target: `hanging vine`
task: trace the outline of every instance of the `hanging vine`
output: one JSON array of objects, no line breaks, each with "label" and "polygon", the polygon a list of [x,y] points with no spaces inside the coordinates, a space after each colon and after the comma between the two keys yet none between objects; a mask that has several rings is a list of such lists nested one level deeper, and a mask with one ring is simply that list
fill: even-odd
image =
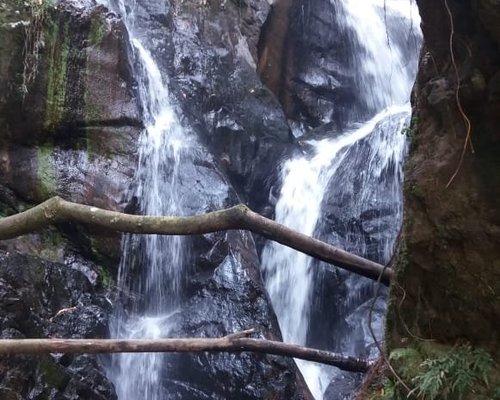
[{"label": "hanging vine", "polygon": [[472,129],[472,125],[462,106],[460,99],[460,91],[461,87],[459,70],[456,62],[454,50],[453,48],[454,44],[455,29],[453,15],[447,0],[444,0],[444,5],[448,14],[450,25],[449,47],[451,62],[453,66],[456,78],[456,82],[455,99],[458,110],[463,119],[466,133],[466,136],[458,164],[454,172],[446,185],[446,189],[450,186],[459,172],[463,163],[465,154],[468,146],[470,146],[471,153],[474,154],[474,149],[471,138]]}]

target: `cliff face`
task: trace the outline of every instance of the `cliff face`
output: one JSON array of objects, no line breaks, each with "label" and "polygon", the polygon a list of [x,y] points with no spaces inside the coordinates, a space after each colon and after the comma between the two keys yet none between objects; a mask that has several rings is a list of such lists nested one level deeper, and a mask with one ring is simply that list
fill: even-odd
[{"label": "cliff face", "polygon": [[[131,49],[124,24],[118,16],[91,0],[29,1],[8,0],[0,4],[0,87],[7,88],[0,93],[0,217],[16,213],[55,195],[86,204],[133,213],[137,212],[141,200],[131,196],[135,193],[138,144],[143,127],[137,89],[129,59]],[[297,150],[280,106],[260,81],[255,70],[256,49],[259,32],[270,8],[266,0],[205,2],[183,0],[166,2],[134,1],[143,28],[152,33],[162,73],[171,78],[168,86],[187,133],[195,133],[200,140],[184,164],[180,197],[185,198],[187,212],[198,213],[249,201],[255,208],[268,210],[268,189],[275,183],[280,157]],[[0,337],[106,337],[112,308],[124,299],[114,285],[119,260],[121,236],[72,224],[65,224],[0,244]],[[172,335],[215,337],[250,327],[258,328],[266,337],[280,339],[279,328],[261,279],[256,247],[250,233],[222,233],[195,237],[191,243],[189,284]],[[203,354],[175,356],[165,367],[170,378],[163,382],[171,395],[189,398],[271,398],[310,399],[310,394],[292,360],[248,354],[239,357]],[[48,357],[10,357],[0,362],[0,398],[112,399],[117,396],[97,357]]]},{"label": "cliff face", "polygon": [[[126,56],[125,33],[120,19],[107,14],[107,9],[83,2],[60,2],[54,5],[43,2],[22,2],[11,0],[0,5],[0,178],[0,217],[21,211],[56,194],[83,203],[90,203],[111,209],[121,210],[126,207],[124,195],[133,177],[135,164],[135,146],[141,127]],[[119,256],[120,236],[106,232],[90,231],[81,226],[67,224],[0,243],[0,336],[4,338],[43,337],[87,338],[108,336],[108,318],[112,309],[109,299]],[[0,364],[0,399],[44,399],[49,398],[114,399],[115,392],[96,357],[91,355],[53,357],[13,356],[3,358]]]},{"label": "cliff face", "polygon": [[[397,280],[393,288],[388,333],[393,346],[411,336],[404,325],[415,335],[451,344],[463,339],[498,352],[500,304],[500,212],[498,205],[500,190],[500,124],[500,3],[490,1],[449,1],[449,13],[444,4],[428,0],[422,0],[418,2],[422,20],[422,25],[425,41],[413,97],[414,111],[412,125],[407,133],[411,141],[411,149],[405,172],[405,224],[397,268]],[[450,48],[450,36],[453,32],[453,46]],[[472,144],[466,143],[468,135]],[[459,89],[458,100],[456,94],[458,84]]]}]

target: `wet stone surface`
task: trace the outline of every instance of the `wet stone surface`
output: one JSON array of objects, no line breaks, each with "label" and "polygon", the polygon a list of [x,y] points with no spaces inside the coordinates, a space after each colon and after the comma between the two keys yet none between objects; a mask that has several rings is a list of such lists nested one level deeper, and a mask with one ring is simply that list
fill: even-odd
[{"label": "wet stone surface", "polygon": [[[51,263],[38,258],[12,253],[0,252],[0,308],[2,312],[0,319],[0,337],[5,339],[24,338],[102,338],[107,336],[108,317],[111,310],[110,302],[101,294],[97,293],[84,275],[61,264]],[[43,354],[45,355],[14,355],[3,357],[0,362],[0,399],[31,399],[35,400],[56,399],[64,400],[83,399],[93,399],[106,400],[115,398],[113,387],[103,373],[95,356],[82,355]]]}]

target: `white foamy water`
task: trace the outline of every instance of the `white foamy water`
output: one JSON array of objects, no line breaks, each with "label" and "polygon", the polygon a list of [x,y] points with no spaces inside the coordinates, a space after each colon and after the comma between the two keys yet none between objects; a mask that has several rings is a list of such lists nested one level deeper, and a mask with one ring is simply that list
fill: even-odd
[{"label": "white foamy water", "polygon": [[[344,160],[347,148],[373,132],[376,126],[390,117],[408,112],[408,106],[394,106],[385,110],[359,128],[343,134],[338,138],[312,142],[316,155],[310,159],[303,157],[290,160],[284,164],[282,172],[285,179],[276,208],[276,221],[307,235],[313,235],[321,210],[321,203],[327,185],[337,168]],[[280,324],[287,327],[283,332],[284,340],[291,343],[302,344],[306,341],[307,324],[304,324],[304,316],[307,320],[310,300],[310,269],[311,257],[274,242],[269,242],[263,252],[263,266],[266,277],[266,286],[271,295],[274,309],[280,317]]]},{"label": "white foamy water", "polygon": [[394,104],[405,104],[409,100],[411,88],[415,75],[415,65],[418,54],[414,54],[413,60],[405,58],[403,49],[395,44],[395,39],[399,37],[408,37],[419,27],[418,10],[414,2],[406,0],[331,0],[343,14],[339,18],[340,22],[354,31],[361,47],[359,54],[354,57],[359,72],[357,76],[361,99],[365,101],[370,110],[380,111],[384,108]]},{"label": "white foamy water", "polygon": [[[403,49],[393,43],[394,38],[407,35],[418,26],[418,13],[415,4],[403,0],[382,0],[331,0],[338,10],[338,23],[353,31],[356,39],[352,45],[357,84],[359,91],[358,95],[365,105],[367,116],[374,115],[369,121],[350,121],[360,126],[343,133],[337,138],[313,142],[314,155],[286,161],[282,168],[283,184],[275,212],[276,221],[313,237],[321,214],[321,206],[328,184],[334,180],[339,187],[352,190],[351,182],[344,181],[339,171],[357,167],[364,190],[354,196],[356,200],[344,211],[346,215],[359,216],[368,203],[372,205],[377,202],[376,185],[383,183],[387,189],[384,193],[395,206],[395,219],[401,222],[402,214],[402,167],[405,151],[405,137],[400,133],[410,113],[408,102],[415,74],[417,52],[408,60]],[[310,257],[269,241],[263,250],[262,263],[266,283],[285,341],[298,344],[308,344],[308,336],[311,314],[314,271]],[[353,310],[352,316],[345,315],[346,320],[359,322],[359,331],[356,338],[345,338],[343,348],[331,349],[354,355],[354,341],[360,338],[369,346],[370,339],[361,293],[371,281],[354,276],[347,278],[348,296],[345,300],[346,309]],[[333,368],[299,360],[297,362],[315,399],[322,399],[325,390],[336,372]],[[380,259],[388,260],[392,253],[395,236],[379,244]],[[367,140],[369,145],[363,165],[359,165],[359,155],[355,146],[361,140]],[[363,255],[365,244],[359,242],[356,252]],[[379,322],[378,333],[383,331]]]},{"label": "white foamy water", "polygon": [[[163,75],[148,47],[152,42],[146,33],[141,35],[136,29],[135,1],[128,4],[121,0],[105,4],[121,16],[127,28],[132,52],[131,63],[137,83],[137,92],[143,115],[144,130],[139,142],[139,162],[136,174],[137,188],[135,195],[140,199],[141,215],[184,215],[182,202],[177,198],[179,171],[183,154],[189,151],[190,138],[185,134],[170,100],[167,77]],[[171,329],[168,318],[176,311],[184,273],[186,249],[180,236],[138,235],[125,237],[122,246],[123,253],[118,276],[118,285],[121,292],[134,298],[127,310],[117,307],[110,329],[112,337],[127,338],[153,338],[167,337]],[[158,353],[124,354],[114,355],[108,373],[115,386],[119,400],[159,400],[165,397],[161,383],[162,366],[167,356]]]}]

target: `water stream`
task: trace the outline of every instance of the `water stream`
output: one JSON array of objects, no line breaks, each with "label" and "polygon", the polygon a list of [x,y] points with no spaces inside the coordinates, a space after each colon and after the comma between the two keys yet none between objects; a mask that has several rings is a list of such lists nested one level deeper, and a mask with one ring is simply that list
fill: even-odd
[{"label": "water stream", "polygon": [[[407,143],[401,132],[410,114],[408,102],[416,71],[419,38],[417,5],[405,0],[331,0],[337,9],[338,21],[342,28],[350,31],[352,54],[352,63],[355,67],[360,108],[356,114],[359,119],[349,123],[350,128],[331,139],[310,142],[313,154],[286,161],[282,167],[283,184],[275,212],[277,221],[306,234],[319,237],[348,250],[382,263],[389,261],[402,217],[402,166]],[[309,257],[269,241],[263,250],[262,263],[266,283],[285,341],[328,349],[354,355],[375,357],[377,353],[368,328],[368,303],[373,294],[373,282],[338,270],[329,276],[339,280],[336,290],[345,294],[341,304],[328,304],[318,311],[314,307],[322,302],[314,298],[318,292],[315,287],[326,276],[317,271],[328,266],[319,266]],[[307,362],[296,361],[316,399],[321,399],[330,382],[340,373],[334,369]],[[313,330],[327,330],[333,326],[330,336],[336,337],[329,345],[314,339],[319,335]],[[383,327],[379,304],[372,324],[377,336],[381,338]],[[325,202],[339,214],[336,223],[325,222]]]},{"label": "water stream", "polygon": [[[408,0],[344,0],[332,0],[338,9],[338,21],[353,32],[353,63],[357,71],[360,101],[359,120],[349,122],[350,128],[333,138],[311,143],[314,150],[312,155],[290,160],[283,165],[283,185],[276,211],[276,220],[309,235],[319,234],[326,193],[333,184],[348,193],[354,190],[347,172],[355,171],[360,186],[364,188],[342,213],[358,218],[380,198],[387,197],[393,210],[389,213],[400,225],[402,164],[405,148],[404,136],[399,133],[409,114],[407,102],[416,67],[417,52],[409,57],[402,37],[411,32],[417,12]],[[183,130],[169,95],[168,78],[155,61],[155,38],[150,36],[142,18],[137,12],[137,1],[110,0],[105,4],[122,18],[128,31],[131,53],[130,63],[135,77],[145,127],[140,140],[135,196],[140,197],[140,213],[152,215],[182,215],[187,213],[179,197],[180,165],[188,159],[196,140]],[[167,337],[171,329],[170,318],[177,311],[188,255],[181,237],[139,236],[131,235],[124,238],[118,284],[123,296],[123,307],[117,307],[110,329],[112,337],[131,338],[148,338]],[[316,345],[310,338],[314,311],[312,293],[317,278],[316,268],[309,257],[269,242],[263,252],[263,269],[267,285],[285,340],[289,342]],[[123,354],[114,356],[107,372],[115,385],[119,400],[131,399],[159,400],[164,398],[161,371],[167,356],[156,354]],[[348,287],[343,309],[344,328],[331,333],[338,338],[335,350],[359,354],[370,350],[369,338],[366,328],[366,293],[372,282],[348,275],[341,283]],[[335,375],[335,371],[309,363],[299,363],[300,367],[314,395],[320,400],[327,385]],[[335,231],[329,234],[344,247],[364,255],[366,244],[361,236],[350,233],[342,235]],[[378,245],[376,261],[386,261],[391,254],[395,235],[383,238]]]},{"label": "water stream", "polygon": [[[179,170],[183,156],[190,151],[190,137],[181,126],[171,102],[168,86],[168,77],[162,74],[148,46],[154,43],[147,30],[140,27],[140,19],[136,14],[136,2],[127,3],[123,0],[111,1],[106,5],[123,18],[128,32],[131,48],[131,63],[137,83],[137,91],[143,115],[144,129],[139,142],[139,163],[135,180],[139,184],[134,194],[140,199],[140,213],[144,215],[185,215],[178,190]],[[180,236],[130,235],[123,240],[122,249],[123,254],[119,268],[118,285],[124,296],[132,298],[126,308],[117,307],[110,329],[112,337],[127,338],[156,338],[168,336],[170,330],[169,317],[176,311],[184,274],[187,246],[183,246],[183,240]],[[166,356],[158,353],[128,354],[114,355],[109,372],[120,400],[135,399],[159,400],[164,398],[160,374]]]}]

